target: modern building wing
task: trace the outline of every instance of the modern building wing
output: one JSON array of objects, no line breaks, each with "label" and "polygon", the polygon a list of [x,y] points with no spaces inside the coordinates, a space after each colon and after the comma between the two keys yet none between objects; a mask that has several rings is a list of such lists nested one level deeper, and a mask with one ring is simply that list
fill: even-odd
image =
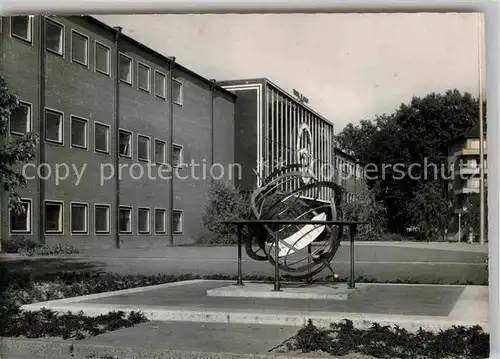
[{"label": "modern building wing", "polygon": [[335,176],[336,183],[342,187],[344,191],[343,196],[343,203],[349,203],[357,199],[359,195],[366,187],[366,180],[364,166],[353,156],[335,147],[335,169],[336,178]]},{"label": "modern building wing", "polygon": [[[332,180],[334,173],[334,125],[329,121],[307,106],[297,98],[288,93],[266,78],[218,82],[221,86],[237,95],[235,110],[235,161],[242,166],[242,179],[236,183],[244,189],[250,190],[259,185],[260,181],[269,175],[274,170],[286,164],[296,164],[306,157],[311,172],[319,180]],[[327,192],[319,194],[318,199],[326,201],[330,199]]]}]

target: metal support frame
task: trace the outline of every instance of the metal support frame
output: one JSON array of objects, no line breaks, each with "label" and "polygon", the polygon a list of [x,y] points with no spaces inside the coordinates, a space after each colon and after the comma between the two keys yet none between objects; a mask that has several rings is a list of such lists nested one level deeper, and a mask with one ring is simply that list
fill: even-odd
[{"label": "metal support frame", "polygon": [[354,274],[355,276],[354,257],[354,239],[356,230],[356,226],[355,225],[351,225],[349,226],[350,238],[350,273],[349,288],[354,290],[355,286],[355,279]]},{"label": "metal support frame", "polygon": [[[242,233],[242,228],[244,225],[255,224],[266,224],[271,225],[275,238],[274,248],[275,266],[274,291],[281,291],[279,264],[279,228],[281,224],[314,224],[348,226],[350,230],[350,275],[348,285],[349,289],[355,289],[355,272],[354,251],[355,237],[357,230],[357,225],[362,224],[367,224],[367,222],[349,221],[328,221],[306,220],[234,220],[230,221],[224,221],[223,224],[236,225],[237,233],[238,252],[237,269],[237,285],[243,286],[242,273],[242,246],[243,242]],[[311,254],[311,244],[308,247],[308,253]],[[308,284],[312,281],[308,276]]]},{"label": "metal support frame", "polygon": [[275,265],[275,274],[274,291],[281,291],[280,285],[280,281],[279,274],[280,276],[279,269],[279,224],[276,224],[274,229],[275,241],[274,255]]},{"label": "metal support frame", "polygon": [[243,286],[242,277],[242,242],[241,229],[242,229],[240,224],[237,224],[238,247],[238,270],[237,285]]}]

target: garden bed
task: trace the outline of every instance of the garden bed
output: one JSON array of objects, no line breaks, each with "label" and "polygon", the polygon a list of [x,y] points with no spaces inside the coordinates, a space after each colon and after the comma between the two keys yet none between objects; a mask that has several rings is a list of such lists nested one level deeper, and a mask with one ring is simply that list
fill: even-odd
[{"label": "garden bed", "polygon": [[281,353],[288,355],[307,354],[317,356],[344,356],[350,354],[359,354],[372,356],[376,358],[421,359],[463,359],[467,358],[476,359],[489,357],[489,334],[484,332],[480,326],[468,327],[457,326],[437,333],[422,330],[412,333],[398,327],[381,326],[375,322],[369,329],[356,329],[351,321],[347,320],[341,323],[333,323],[327,328],[319,328],[313,325],[311,321],[299,330],[297,334],[271,351],[276,354]]}]

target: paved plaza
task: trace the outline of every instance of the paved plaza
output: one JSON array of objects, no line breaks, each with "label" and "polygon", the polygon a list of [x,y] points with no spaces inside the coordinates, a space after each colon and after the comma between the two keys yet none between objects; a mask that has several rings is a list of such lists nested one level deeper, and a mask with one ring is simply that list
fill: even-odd
[{"label": "paved plaza", "polygon": [[409,330],[415,330],[421,326],[425,329],[431,330],[451,327],[453,325],[482,325],[487,331],[488,295],[488,287],[476,286],[368,284],[354,291],[347,300],[225,297],[208,296],[207,291],[233,284],[227,281],[195,280],[153,286],[32,304],[22,307],[27,310],[35,310],[46,308],[61,311],[83,312],[88,315],[104,314],[112,310],[133,311],[143,311],[150,320],[242,324],[259,324],[301,326],[310,318],[318,325],[324,325],[348,318],[359,326],[369,325],[373,322],[390,325],[396,324]]}]

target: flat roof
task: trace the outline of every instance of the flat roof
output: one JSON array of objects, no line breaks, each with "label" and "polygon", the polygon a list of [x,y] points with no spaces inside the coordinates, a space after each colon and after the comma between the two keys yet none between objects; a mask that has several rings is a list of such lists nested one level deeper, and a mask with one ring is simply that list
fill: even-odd
[{"label": "flat roof", "polygon": [[[205,83],[210,85],[214,83],[217,90],[232,97],[236,99],[237,95],[221,87],[218,83],[208,79],[197,73],[185,67],[177,62],[175,62],[175,67],[180,69]],[[162,54],[143,44],[129,36],[122,33],[123,34],[119,35],[135,46],[159,58],[164,61],[171,63],[172,59]],[[81,15],[80,17],[101,27],[110,32],[116,33],[116,29],[97,19],[89,15]]]},{"label": "flat roof", "polygon": [[243,79],[229,80],[220,81],[217,83],[223,86],[232,85],[245,84],[258,83],[270,85],[294,102],[298,105],[306,109],[310,112],[324,121],[334,126],[334,123],[322,115],[317,112],[307,105],[301,102],[291,94],[282,88],[277,85],[267,77],[260,78],[247,78]]}]

